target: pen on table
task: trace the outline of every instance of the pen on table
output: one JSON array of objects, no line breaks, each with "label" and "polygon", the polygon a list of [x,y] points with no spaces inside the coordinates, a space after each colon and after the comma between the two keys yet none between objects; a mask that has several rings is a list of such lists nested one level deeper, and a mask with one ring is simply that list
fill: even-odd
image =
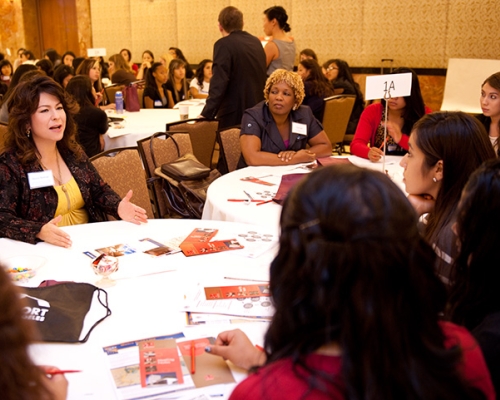
[{"label": "pen on table", "polygon": [[46,372],[46,374],[51,376],[56,375],[70,373],[76,373],[83,372],[80,370],[54,370],[56,371]]},{"label": "pen on table", "polygon": [[256,178],[256,179],[260,179],[270,177],[274,175],[270,174],[268,175],[257,177]]},{"label": "pen on table", "polygon": [[248,196],[250,200],[253,200],[253,198],[247,191],[243,190],[244,193]]},{"label": "pen on table", "polygon": [[227,201],[232,202],[261,202],[261,200],[257,200],[243,199],[227,199]]},{"label": "pen on table", "polygon": [[256,205],[258,206],[268,203],[272,202],[274,200],[267,200],[269,201],[264,201],[257,204]]},{"label": "pen on table", "polygon": [[191,374],[195,374],[196,372],[195,352],[195,343],[193,340],[191,343]]}]

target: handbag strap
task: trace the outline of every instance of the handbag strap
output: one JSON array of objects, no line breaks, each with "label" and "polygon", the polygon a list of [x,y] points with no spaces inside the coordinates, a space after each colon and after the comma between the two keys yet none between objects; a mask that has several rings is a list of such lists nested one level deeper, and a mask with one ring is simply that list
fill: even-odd
[{"label": "handbag strap", "polygon": [[[97,298],[99,302],[106,310],[106,315],[94,323],[87,333],[84,338],[78,341],[80,343],[86,343],[91,333],[95,327],[105,319],[112,314],[110,307],[109,309],[108,300],[108,293],[104,290],[100,288],[96,287],[94,291],[97,290],[98,294],[97,293]],[[104,303],[101,297],[102,292],[105,296]]]},{"label": "handbag strap", "polygon": [[178,157],[180,157],[180,150],[178,144],[171,133],[167,132],[158,132],[154,134],[153,134],[150,139],[150,152],[152,159],[154,167],[157,168],[157,165],[156,160],[154,154],[153,138],[154,139],[162,135],[166,135],[166,141],[169,137],[173,142],[176,148]]}]

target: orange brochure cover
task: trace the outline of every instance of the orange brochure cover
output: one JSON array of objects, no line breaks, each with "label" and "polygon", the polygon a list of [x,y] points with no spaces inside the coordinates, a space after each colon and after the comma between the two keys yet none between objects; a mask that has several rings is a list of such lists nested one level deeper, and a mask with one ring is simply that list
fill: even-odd
[{"label": "orange brochure cover", "polygon": [[[210,344],[215,344],[215,338],[211,337],[177,342],[181,354],[186,364],[190,370],[192,378],[196,388],[200,388],[213,385],[231,383],[235,382],[234,378],[227,364],[222,357],[213,356],[205,352],[205,347]],[[193,352],[195,358],[193,364],[192,359]],[[193,372],[190,367],[195,368]]]},{"label": "orange brochure cover", "polygon": [[201,243],[210,242],[212,238],[216,235],[218,231],[217,229],[205,228],[195,228],[181,244],[186,243]]},{"label": "orange brochure cover", "polygon": [[180,244],[180,248],[185,256],[190,256],[206,254],[215,253],[224,251],[235,250],[245,248],[235,239],[230,239],[226,240],[222,240],[210,242],[201,243],[189,242],[184,242]]},{"label": "orange brochure cover", "polygon": [[236,299],[242,299],[254,297],[270,296],[269,284],[258,284],[254,285],[244,285],[232,286],[210,287],[206,287],[204,288],[206,300]]},{"label": "orange brochure cover", "polygon": [[183,375],[181,367],[180,359],[175,339],[163,339],[157,340],[153,339],[150,339],[139,342],[141,386],[146,387],[152,385],[167,385],[180,384],[184,383]]}]

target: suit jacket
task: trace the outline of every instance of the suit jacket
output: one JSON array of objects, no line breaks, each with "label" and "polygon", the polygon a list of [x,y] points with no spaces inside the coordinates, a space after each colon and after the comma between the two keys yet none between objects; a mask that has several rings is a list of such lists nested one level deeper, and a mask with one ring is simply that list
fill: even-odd
[{"label": "suit jacket", "polygon": [[262,44],[257,38],[244,31],[233,31],[229,35],[218,40],[214,46],[213,67],[213,74],[210,84],[209,95],[201,115],[209,119],[219,119],[219,129],[240,124],[243,113],[248,108],[252,107],[264,99],[263,91],[267,77],[266,72],[266,59]]}]

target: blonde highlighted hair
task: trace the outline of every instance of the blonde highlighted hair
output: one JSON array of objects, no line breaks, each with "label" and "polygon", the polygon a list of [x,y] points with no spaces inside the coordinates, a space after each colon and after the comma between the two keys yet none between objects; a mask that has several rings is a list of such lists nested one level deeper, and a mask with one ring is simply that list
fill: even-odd
[{"label": "blonde highlighted hair", "polygon": [[283,82],[287,84],[292,89],[294,96],[296,109],[302,104],[305,96],[304,84],[300,76],[293,72],[282,69],[277,69],[270,75],[266,82],[264,90],[264,95],[266,102],[269,101],[269,94],[273,85]]}]

